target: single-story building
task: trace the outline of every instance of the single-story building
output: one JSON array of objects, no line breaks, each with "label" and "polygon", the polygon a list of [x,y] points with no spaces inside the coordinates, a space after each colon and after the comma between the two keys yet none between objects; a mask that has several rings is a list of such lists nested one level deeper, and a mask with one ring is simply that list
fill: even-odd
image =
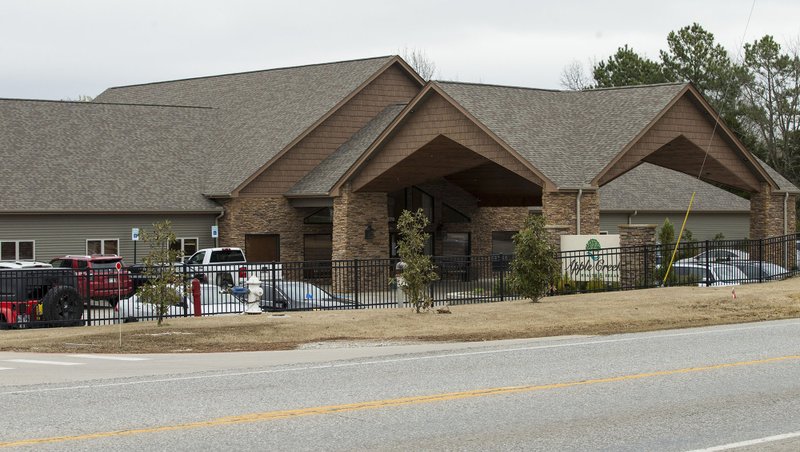
[{"label": "single-story building", "polygon": [[[170,219],[184,252],[214,245],[243,247],[251,261],[377,258],[393,255],[397,218],[402,210],[422,208],[431,220],[431,254],[486,254],[507,249],[509,238],[533,208],[541,212],[554,235],[614,233],[619,224],[681,221],[692,190],[698,192],[689,225],[697,238],[710,238],[720,232],[729,238],[774,236],[794,232],[798,189],[748,152],[691,84],[681,83],[574,92],[440,81],[425,82],[400,56],[375,58],[109,88],[89,103],[0,99],[0,155],[3,161],[0,203],[0,259],[47,259],[61,254],[120,253],[131,262],[134,252],[131,228],[147,229],[155,221]],[[749,201],[719,187],[750,193]],[[212,226],[218,226],[219,239],[211,238]],[[145,251],[138,245],[138,260]]]}]

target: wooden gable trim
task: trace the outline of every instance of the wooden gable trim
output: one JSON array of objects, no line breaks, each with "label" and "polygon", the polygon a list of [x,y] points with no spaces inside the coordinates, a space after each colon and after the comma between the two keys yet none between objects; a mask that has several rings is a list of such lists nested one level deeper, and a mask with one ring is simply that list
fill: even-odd
[{"label": "wooden gable trim", "polygon": [[745,157],[750,164],[751,169],[774,187],[778,187],[775,182],[735,135],[721,119],[719,115],[691,83],[687,83],[685,87],[679,92],[670,101],[654,118],[651,122],[638,133],[592,180],[591,184],[597,187],[606,174],[659,122],[683,97],[688,95],[700,108],[702,113],[709,117],[719,131],[720,137],[731,144],[732,149]]},{"label": "wooden gable trim", "polygon": [[329,196],[338,196],[340,189],[370,158],[376,151],[392,134],[409,115],[414,112],[417,106],[434,93],[439,95],[495,142],[543,182],[547,188],[554,189],[556,184],[535,167],[470,113],[451,97],[435,82],[429,82],[425,87],[403,110],[378,137],[367,150],[344,174],[331,189]]},{"label": "wooden gable trim", "polygon": [[243,189],[257,178],[271,166],[328,119],[338,111],[371,83],[391,67],[396,64],[403,68],[406,73],[421,87],[425,84],[424,80],[404,61],[398,56],[394,56],[385,64],[348,95],[315,122],[257,170],[236,187],[231,193],[231,197],[237,197]]}]

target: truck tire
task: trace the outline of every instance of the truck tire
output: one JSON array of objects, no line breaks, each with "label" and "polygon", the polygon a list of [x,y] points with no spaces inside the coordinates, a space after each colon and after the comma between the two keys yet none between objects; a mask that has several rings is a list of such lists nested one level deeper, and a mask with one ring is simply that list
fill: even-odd
[{"label": "truck tire", "polygon": [[83,314],[83,302],[79,294],[74,288],[67,286],[59,286],[49,290],[41,300],[42,308],[42,320],[49,323],[52,326],[76,326],[84,324],[81,318]]},{"label": "truck tire", "polygon": [[0,330],[8,330],[10,327],[9,323],[6,320],[5,316],[1,314],[0,315]]}]

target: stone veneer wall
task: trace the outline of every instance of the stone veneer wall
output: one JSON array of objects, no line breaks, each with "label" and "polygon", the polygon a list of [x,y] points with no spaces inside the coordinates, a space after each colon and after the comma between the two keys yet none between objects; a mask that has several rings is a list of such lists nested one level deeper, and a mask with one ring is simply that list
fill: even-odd
[{"label": "stone veneer wall", "polygon": [[623,250],[620,260],[620,285],[625,288],[638,287],[650,287],[649,282],[656,281],[655,268],[656,236],[657,224],[623,224],[618,226],[620,233],[620,245]]},{"label": "stone veneer wall", "polygon": [[[334,200],[333,219],[333,260],[372,259],[389,258],[388,210],[386,193],[352,193],[349,183]],[[384,290],[388,287],[389,279],[393,276],[388,266],[380,265],[361,266],[357,271],[351,263],[340,265],[334,264],[332,275],[333,292],[346,293],[353,292],[358,284],[359,291]],[[365,229],[371,224],[375,235],[370,239],[365,238]]]},{"label": "stone veneer wall", "polygon": [[472,254],[478,256],[490,255],[492,251],[492,231],[517,231],[521,230],[530,210],[526,207],[481,207],[476,210],[471,220],[472,231],[471,232],[471,246]]},{"label": "stone veneer wall", "polygon": [[300,209],[291,206],[286,198],[282,196],[266,196],[264,197],[242,197],[223,200],[222,204],[225,210],[224,216],[219,220],[220,232],[220,246],[245,247],[245,234],[278,234],[280,241],[280,261],[303,261],[304,234],[315,234],[330,233],[331,225],[308,225],[303,223],[305,217],[316,210],[312,208]]},{"label": "stone veneer wall", "polygon": [[[542,198],[542,210],[546,224],[568,226],[569,230],[565,234],[577,234],[576,222],[577,192],[571,191],[569,192],[544,192]],[[581,197],[581,234],[600,234],[599,195],[598,191],[583,191]]]}]

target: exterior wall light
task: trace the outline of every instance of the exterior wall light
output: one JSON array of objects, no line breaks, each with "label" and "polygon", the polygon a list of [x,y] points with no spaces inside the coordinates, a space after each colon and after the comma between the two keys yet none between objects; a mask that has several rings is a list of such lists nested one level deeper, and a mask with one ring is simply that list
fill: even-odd
[{"label": "exterior wall light", "polygon": [[366,240],[370,240],[374,238],[374,230],[371,223],[369,224],[368,224],[364,231],[364,237]]}]

